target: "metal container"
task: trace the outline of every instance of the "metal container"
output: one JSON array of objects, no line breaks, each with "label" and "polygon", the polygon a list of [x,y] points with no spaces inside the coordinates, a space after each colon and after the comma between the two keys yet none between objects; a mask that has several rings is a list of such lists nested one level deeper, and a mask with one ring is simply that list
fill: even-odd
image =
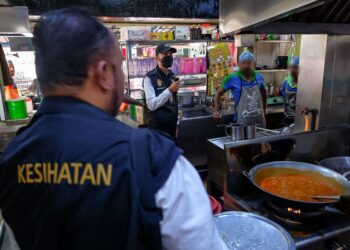
[{"label": "metal container", "polygon": [[218,230],[219,234],[229,249],[239,250],[256,249],[271,250],[275,249],[292,250],[296,249],[295,243],[289,233],[283,228],[274,222],[261,216],[255,214],[244,212],[231,211],[218,214],[214,216],[214,222]]},{"label": "metal container", "polygon": [[205,103],[206,97],[206,93],[207,95],[206,90],[201,90],[197,91],[197,92],[200,99],[200,105],[203,105]]},{"label": "metal container", "polygon": [[323,160],[319,162],[319,165],[326,167],[335,171],[341,174],[347,179],[349,180],[350,178],[350,156],[339,156],[337,157],[332,157],[324,159]]},{"label": "metal container", "polygon": [[193,105],[193,101],[194,91],[192,90],[182,89],[178,91],[178,96],[180,96],[182,101],[182,106],[189,106]]},{"label": "metal container", "polygon": [[346,195],[350,194],[350,182],[338,173],[332,170],[316,165],[306,163],[302,162],[286,161],[277,161],[275,162],[269,162],[258,165],[251,169],[249,173],[245,172],[242,173],[258,188],[264,192],[267,196],[267,198],[276,203],[287,207],[308,209],[309,210],[316,210],[325,206],[337,203],[339,201],[330,201],[308,202],[289,199],[284,197],[278,196],[265,190],[260,187],[258,179],[261,177],[262,170],[273,169],[274,171],[270,173],[270,175],[280,173],[286,171],[285,169],[291,169],[299,174],[304,172],[305,173],[315,172],[315,174],[320,174],[341,187],[343,192],[342,195]]},{"label": "metal container", "polygon": [[267,94],[270,98],[270,96],[274,96],[274,86],[270,83],[268,84],[267,85]]},{"label": "metal container", "polygon": [[[244,140],[244,125],[240,124],[229,123],[231,124],[226,126],[225,127],[225,132],[226,136],[230,136],[231,140],[236,141]],[[230,129],[230,132],[227,132],[227,129]]]},{"label": "metal container", "polygon": [[256,124],[246,124],[244,128],[244,138],[247,139],[252,139],[256,138]]}]

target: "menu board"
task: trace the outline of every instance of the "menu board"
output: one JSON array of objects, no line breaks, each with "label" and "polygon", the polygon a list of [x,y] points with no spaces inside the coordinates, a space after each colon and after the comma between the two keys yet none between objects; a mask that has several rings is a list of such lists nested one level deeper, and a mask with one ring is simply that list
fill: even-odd
[{"label": "menu board", "polygon": [[230,43],[221,43],[214,46],[208,47],[209,66],[208,75],[208,84],[207,91],[208,96],[212,96],[215,95],[216,91],[221,85],[226,76],[234,71],[234,68],[232,52],[229,46]]},{"label": "menu board", "polygon": [[218,12],[219,6],[219,0],[9,0],[10,4],[21,6],[28,6],[30,15],[39,15],[46,11],[71,6],[77,6],[91,9],[94,15],[101,16],[128,17],[159,17],[182,18],[212,18],[216,19],[220,16]]}]

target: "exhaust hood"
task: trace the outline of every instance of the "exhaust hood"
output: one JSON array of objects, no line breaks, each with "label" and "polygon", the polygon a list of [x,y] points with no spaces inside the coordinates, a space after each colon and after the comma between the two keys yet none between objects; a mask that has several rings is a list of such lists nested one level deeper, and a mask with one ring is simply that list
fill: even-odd
[{"label": "exhaust hood", "polygon": [[350,0],[234,0],[220,0],[220,31],[224,34],[257,34],[261,33],[284,34],[350,34]]},{"label": "exhaust hood", "polygon": [[0,36],[20,36],[33,37],[29,29],[28,7],[22,6],[12,6],[8,5],[7,1],[0,0]]}]

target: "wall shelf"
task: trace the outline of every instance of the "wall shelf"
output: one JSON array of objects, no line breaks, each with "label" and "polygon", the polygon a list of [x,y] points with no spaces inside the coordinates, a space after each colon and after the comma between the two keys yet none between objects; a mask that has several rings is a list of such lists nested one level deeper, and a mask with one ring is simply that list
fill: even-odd
[{"label": "wall shelf", "polygon": [[286,69],[272,69],[268,70],[256,70],[256,72],[261,73],[272,73],[285,72],[288,70]]},{"label": "wall shelf", "polygon": [[154,45],[154,46],[158,45],[162,43],[183,44],[194,43],[204,43],[227,42],[234,42],[234,40],[218,39],[220,40],[135,40],[119,41],[120,44],[131,44],[150,45]]},{"label": "wall shelf", "polygon": [[294,41],[288,40],[260,40],[255,42],[257,42],[257,44],[267,44],[276,43],[274,44],[283,43],[291,43]]},{"label": "wall shelf", "polygon": [[[186,76],[202,76],[199,78],[207,78],[205,77],[201,77],[205,75],[206,77],[207,73],[191,73],[189,74],[175,74],[175,76],[184,76],[184,79],[191,79],[191,77],[187,78]],[[139,78],[143,78],[146,76],[144,75],[137,75],[135,76],[129,76],[129,79]],[[196,77],[195,79],[197,79]]]}]

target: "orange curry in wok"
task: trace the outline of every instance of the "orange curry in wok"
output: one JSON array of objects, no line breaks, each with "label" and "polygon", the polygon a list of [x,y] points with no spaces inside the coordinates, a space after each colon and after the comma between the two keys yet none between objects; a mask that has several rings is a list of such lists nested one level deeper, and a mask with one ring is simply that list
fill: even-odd
[{"label": "orange curry in wok", "polygon": [[267,168],[258,172],[255,179],[257,184],[264,190],[274,195],[292,200],[295,200],[305,202],[318,202],[320,201],[312,198],[314,196],[338,196],[342,194],[342,187],[333,178],[327,177],[312,171],[299,171],[295,169],[281,168]]}]

